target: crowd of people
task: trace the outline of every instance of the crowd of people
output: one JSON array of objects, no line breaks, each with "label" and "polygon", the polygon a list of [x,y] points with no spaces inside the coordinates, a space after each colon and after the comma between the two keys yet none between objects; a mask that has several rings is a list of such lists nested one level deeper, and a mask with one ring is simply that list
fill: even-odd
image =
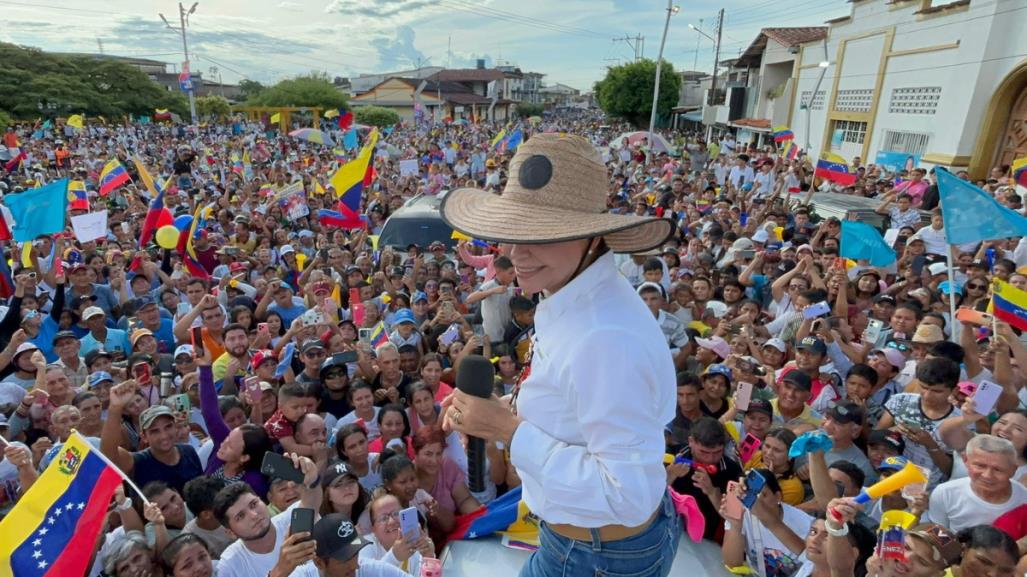
[{"label": "crowd of people", "polygon": [[[421,566],[439,555],[459,520],[521,484],[506,446],[488,443],[485,491],[468,489],[467,438],[443,428],[443,402],[451,394],[461,359],[481,353],[495,365],[495,395],[514,398],[531,365],[535,307],[545,295],[524,293],[504,246],[445,237],[423,246],[378,246],[383,223],[410,198],[469,186],[501,194],[513,152],[495,138],[503,126],[483,123],[402,124],[381,135],[362,202],[363,228],[341,229],[319,221],[316,212],[337,202],[329,178],[350,153],[290,138],[261,124],[237,120],[194,127],[167,124],[12,126],[3,137],[8,159],[23,151],[25,159],[0,177],[0,193],[10,196],[60,178],[83,182],[87,200],[71,202],[69,215],[108,210],[107,238],[80,243],[72,232],[37,237],[27,252],[9,245],[14,293],[0,310],[0,433],[7,441],[0,464],[0,515],[8,514],[75,430],[133,479],[147,500],[128,489],[117,492],[89,574],[111,577],[310,576],[421,575]],[[626,128],[592,112],[557,114],[519,127],[525,137],[555,131],[587,137],[609,170],[608,212],[671,218],[675,232],[659,250],[615,256],[618,267],[661,328],[677,372],[675,417],[666,424],[667,486],[693,499],[704,517],[703,538],[719,544],[725,566],[763,576],[1006,577],[1027,570],[1027,343],[1018,329],[986,317],[992,278],[1027,290],[1027,246],[1021,237],[969,246],[948,246],[934,176],[919,168],[894,172],[853,159],[857,182],[844,188],[815,178],[808,157],[787,160],[774,148],[695,133],[663,133],[678,149],[668,154],[618,137]],[[817,189],[875,198],[895,235],[896,263],[881,268],[839,256],[841,222],[816,214]],[[176,251],[138,242],[150,200],[131,159],[138,156],[164,188],[163,203],[174,216],[208,214],[191,238],[202,276]],[[929,482],[862,506],[854,500],[862,489],[910,464],[920,467]],[[912,515],[900,560],[874,549],[881,517],[894,509]],[[1024,210],[1007,167],[998,167],[979,185],[1013,210]],[[108,194],[99,194],[100,170],[117,157],[134,180]],[[264,473],[266,454],[281,454],[300,476],[292,480]],[[315,509],[318,519],[309,533],[289,534],[291,514],[298,508]],[[973,394],[984,383],[1002,388],[994,408],[979,413]],[[413,535],[400,532],[400,510],[416,507],[422,529]],[[301,181],[305,211],[274,192]],[[971,321],[951,317],[950,302],[983,313]],[[400,161],[417,159],[418,173],[401,175]],[[958,268],[951,283],[944,262],[949,250]]]}]

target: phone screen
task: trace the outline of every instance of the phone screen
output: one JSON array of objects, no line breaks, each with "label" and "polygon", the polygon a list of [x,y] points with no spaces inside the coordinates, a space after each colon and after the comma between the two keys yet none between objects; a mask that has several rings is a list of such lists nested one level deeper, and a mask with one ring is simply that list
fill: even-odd
[{"label": "phone screen", "polygon": [[149,363],[145,362],[139,362],[132,366],[132,373],[138,384],[142,386],[151,382],[151,371]]}]

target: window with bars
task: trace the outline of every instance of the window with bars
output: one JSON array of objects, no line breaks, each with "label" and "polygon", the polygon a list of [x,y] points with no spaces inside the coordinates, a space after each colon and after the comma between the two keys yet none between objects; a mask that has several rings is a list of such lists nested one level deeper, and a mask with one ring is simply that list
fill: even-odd
[{"label": "window with bars", "polygon": [[867,127],[867,122],[837,120],[834,125],[834,130],[843,130],[842,142],[857,144],[863,144]]},{"label": "window with bars", "polygon": [[907,88],[897,88],[893,89],[889,106],[889,113],[906,114],[926,114],[931,115],[935,114],[940,100],[941,87],[909,87]]},{"label": "window with bars", "polygon": [[882,150],[892,151],[914,155],[925,155],[930,138],[929,134],[913,132],[886,130],[884,134],[884,143]]},{"label": "window with bars", "polygon": [[816,93],[815,97],[812,98],[812,102],[810,101],[812,93],[812,91],[802,91],[800,102],[804,104],[809,103],[809,108],[812,110],[822,110],[824,106],[825,91],[819,89]]}]

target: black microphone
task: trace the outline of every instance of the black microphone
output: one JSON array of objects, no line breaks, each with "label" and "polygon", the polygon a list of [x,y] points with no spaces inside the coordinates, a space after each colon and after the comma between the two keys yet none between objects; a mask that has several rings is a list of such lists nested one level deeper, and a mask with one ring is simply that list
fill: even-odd
[{"label": "black microphone", "polygon": [[[495,370],[493,364],[483,356],[471,354],[463,358],[457,368],[456,388],[467,394],[482,398],[489,398],[492,394],[495,376]],[[486,487],[486,474],[485,465],[486,457],[485,440],[474,436],[468,436],[468,487],[473,492],[483,492]]]}]

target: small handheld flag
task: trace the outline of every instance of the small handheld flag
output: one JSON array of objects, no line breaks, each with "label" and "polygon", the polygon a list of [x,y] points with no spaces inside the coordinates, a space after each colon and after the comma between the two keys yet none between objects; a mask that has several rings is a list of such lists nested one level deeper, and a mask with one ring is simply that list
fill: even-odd
[{"label": "small handheld flag", "polygon": [[818,161],[813,176],[831,181],[843,186],[848,186],[855,183],[857,176],[850,168],[846,160],[839,155],[829,152],[823,152]]},{"label": "small handheld flag", "polygon": [[789,127],[783,125],[779,125],[774,127],[773,137],[775,143],[780,143],[785,141],[794,139],[794,134]]},{"label": "small handheld flag", "polygon": [[99,189],[98,191],[101,196],[106,196],[111,192],[121,186],[131,181],[131,179],[119,160],[113,159],[106,163],[101,171],[99,179]]},{"label": "small handheld flag", "polygon": [[1020,186],[1027,187],[1027,157],[1022,157],[1024,158],[1015,159],[1012,164],[1013,180]]}]

